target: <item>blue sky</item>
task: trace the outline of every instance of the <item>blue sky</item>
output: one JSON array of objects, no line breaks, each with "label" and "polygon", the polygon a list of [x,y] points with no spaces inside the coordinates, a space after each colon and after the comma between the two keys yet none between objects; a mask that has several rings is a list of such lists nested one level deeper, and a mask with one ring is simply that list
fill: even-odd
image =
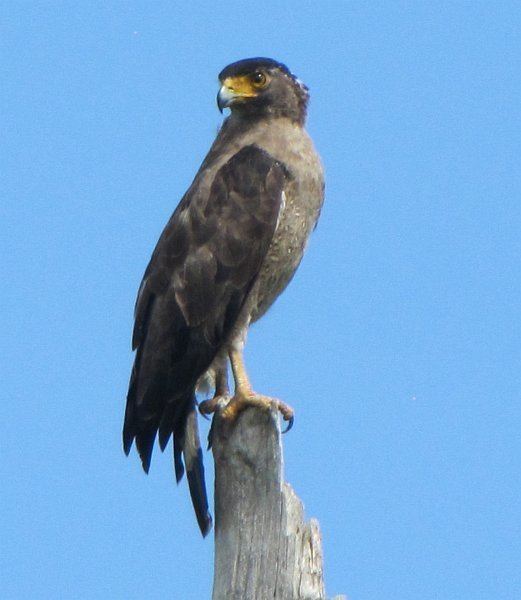
[{"label": "blue sky", "polygon": [[[174,598],[194,600],[211,597],[213,539],[200,539],[184,483],[174,485],[170,455],[156,452],[149,477],[142,474],[137,456],[124,457],[119,438],[132,355],[129,348],[133,305],[140,279],[159,233],[195,173],[222,120],[215,105],[217,72],[231,61],[260,54],[284,61],[311,89],[309,127],[328,174],[326,204],[303,265],[289,288],[250,336],[246,356],[255,387],[295,406],[295,428],[284,438],[287,477],[323,530],[327,590],[355,600],[510,600],[521,598],[519,306],[520,196],[520,117],[519,4],[504,2],[217,2],[5,2],[1,6],[2,133],[1,162],[2,339],[1,500],[1,598]],[[209,453],[205,456],[210,487],[214,470]]]}]

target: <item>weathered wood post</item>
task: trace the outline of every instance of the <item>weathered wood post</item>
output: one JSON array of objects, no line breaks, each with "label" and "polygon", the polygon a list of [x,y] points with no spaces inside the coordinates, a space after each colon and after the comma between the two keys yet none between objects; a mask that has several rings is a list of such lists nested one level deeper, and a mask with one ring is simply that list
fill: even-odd
[{"label": "weathered wood post", "polygon": [[304,523],[302,504],[290,486],[283,481],[283,461],[279,417],[276,411],[267,412],[254,408],[249,408],[241,414],[236,423],[231,428],[216,415],[213,427],[213,451],[215,462],[215,558],[213,600],[325,600],[321,542],[318,522],[314,519]]}]

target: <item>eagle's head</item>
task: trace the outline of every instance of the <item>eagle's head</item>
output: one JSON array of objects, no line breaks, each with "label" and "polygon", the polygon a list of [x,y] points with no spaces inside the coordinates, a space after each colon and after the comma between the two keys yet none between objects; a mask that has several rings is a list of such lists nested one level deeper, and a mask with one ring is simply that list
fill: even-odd
[{"label": "eagle's head", "polygon": [[221,85],[217,98],[218,109],[230,108],[233,114],[250,117],[263,116],[285,117],[302,124],[305,119],[308,100],[309,96],[307,87],[294,76],[285,65],[269,58],[249,58],[231,64],[221,71],[219,78]]}]

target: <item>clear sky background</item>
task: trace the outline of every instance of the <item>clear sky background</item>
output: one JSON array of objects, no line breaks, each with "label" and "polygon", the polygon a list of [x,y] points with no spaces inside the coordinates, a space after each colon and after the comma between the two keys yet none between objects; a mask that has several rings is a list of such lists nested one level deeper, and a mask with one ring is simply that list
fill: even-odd
[{"label": "clear sky background", "polygon": [[[521,598],[520,287],[520,5],[516,2],[27,2],[7,0],[1,4],[1,342],[1,598],[161,599],[200,600],[210,597],[213,563],[212,537],[200,539],[185,483],[174,485],[170,453],[155,453],[150,475],[144,476],[134,450],[128,459],[121,450],[120,433],[131,361],[130,338],[135,293],[155,242],[206,153],[222,118],[216,109],[217,72],[233,60],[259,55],[283,60],[312,90],[308,127],[324,160],[327,176],[327,196],[322,218],[297,277],[267,316],[250,334],[246,357],[255,387],[295,406],[297,417],[293,431],[284,438],[287,477],[323,530],[327,593],[346,593],[350,600],[512,600]],[[205,454],[210,489],[214,478],[211,454]]]}]

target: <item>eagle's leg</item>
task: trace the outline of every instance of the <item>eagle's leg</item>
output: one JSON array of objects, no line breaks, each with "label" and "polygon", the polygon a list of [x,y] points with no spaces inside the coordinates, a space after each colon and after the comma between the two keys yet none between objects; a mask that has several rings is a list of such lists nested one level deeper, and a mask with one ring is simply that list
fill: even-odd
[{"label": "eagle's leg", "polygon": [[225,358],[218,366],[215,371],[215,390],[214,395],[211,399],[203,401],[199,405],[199,411],[203,416],[214,413],[218,409],[221,402],[227,402],[230,398],[230,392],[228,383],[227,362]]},{"label": "eagle's leg", "polygon": [[240,413],[248,407],[253,406],[265,409],[270,409],[273,405],[280,412],[284,420],[289,422],[286,431],[292,427],[294,416],[294,411],[290,406],[277,399],[258,394],[252,389],[245,367],[241,350],[231,349],[229,354],[233,374],[235,382],[235,391],[234,395],[222,412],[222,417],[230,421],[234,421]]}]

